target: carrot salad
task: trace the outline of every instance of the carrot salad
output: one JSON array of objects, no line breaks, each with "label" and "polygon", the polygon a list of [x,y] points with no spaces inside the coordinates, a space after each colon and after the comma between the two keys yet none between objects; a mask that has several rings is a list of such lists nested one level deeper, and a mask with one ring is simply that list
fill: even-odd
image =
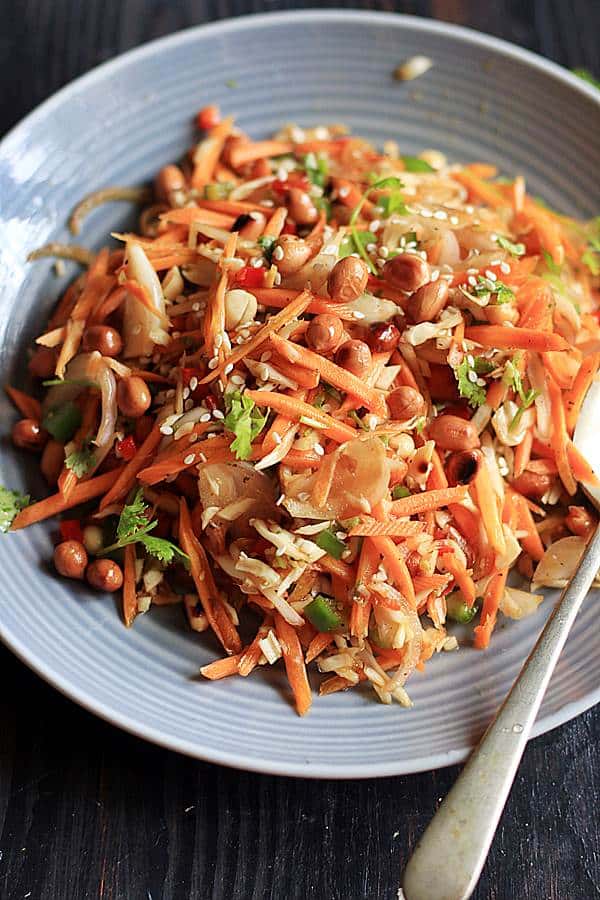
[{"label": "carrot salad", "polygon": [[126,626],[153,605],[180,604],[193,631],[211,633],[216,659],[200,671],[208,680],[240,675],[282,662],[299,715],[313,703],[307,668],[323,673],[321,695],[368,683],[381,701],[411,705],[404,682],[436,652],[459,647],[449,621],[467,625],[457,634],[486,649],[500,615],[518,619],[535,611],[542,598],[538,586],[563,584],[596,522],[577,486],[598,481],[572,441],[580,406],[600,364],[600,220],[580,222],[559,214],[528,193],[522,176],[508,181],[489,163],[451,164],[437,150],[404,157],[392,141],[379,150],[339,126],[305,129],[288,125],[271,140],[254,141],[212,106],[197,116],[199,140],[179,164],[161,169],[151,190],[109,188],[85,199],[72,214],[73,233],[100,202],[120,200],[143,204],[137,233],[114,233],[112,246],[95,253],[76,245],[47,245],[32,256],[62,256],[83,266],[39,335],[28,364],[32,383],[6,389],[21,417],[11,430],[16,447],[36,453],[52,494],[36,502],[4,487],[0,494],[0,525],[14,531],[58,515],[57,572],[106,591],[121,591]]}]

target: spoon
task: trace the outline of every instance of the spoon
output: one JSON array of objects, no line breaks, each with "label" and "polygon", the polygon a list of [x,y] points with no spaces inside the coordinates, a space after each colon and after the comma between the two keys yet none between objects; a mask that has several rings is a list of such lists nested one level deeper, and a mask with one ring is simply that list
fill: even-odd
[{"label": "spoon", "polygon": [[[513,686],[486,732],[418,843],[405,869],[399,897],[408,900],[467,900],[475,889],[543,697],[572,625],[600,567],[600,524],[583,552],[575,572],[563,592]],[[574,435],[574,442],[596,472],[600,472],[600,442],[598,438],[598,419],[600,408],[600,381],[594,381],[586,395]],[[600,490],[590,485],[581,487],[600,512]]]}]

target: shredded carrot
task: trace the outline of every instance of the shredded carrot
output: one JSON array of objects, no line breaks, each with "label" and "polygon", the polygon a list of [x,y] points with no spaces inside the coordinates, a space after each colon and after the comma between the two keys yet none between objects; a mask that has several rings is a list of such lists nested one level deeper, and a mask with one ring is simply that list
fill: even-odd
[{"label": "shredded carrot", "polygon": [[[168,210],[160,215],[161,221],[180,225],[207,225],[219,228],[229,229],[234,224],[236,216],[231,214],[215,211],[204,206],[188,206]],[[168,255],[163,251],[159,253],[150,253],[149,258],[154,258]]]},{"label": "shredded carrot", "polygon": [[281,646],[287,676],[294,695],[296,708],[299,715],[306,715],[312,704],[312,697],[305,666],[303,653],[296,630],[276,611],[274,618],[276,634]]},{"label": "shredded carrot", "polygon": [[417,606],[414,587],[410,574],[405,561],[398,551],[396,546],[390,537],[384,536],[374,536],[369,539],[382,556],[386,570],[398,591],[402,594],[409,604],[415,609]]},{"label": "shredded carrot", "polygon": [[124,469],[121,467],[94,477],[77,485],[66,501],[61,492],[52,495],[25,508],[18,513],[12,523],[11,530],[18,530],[57,515],[80,504],[96,498],[104,493]]},{"label": "shredded carrot", "polygon": [[308,664],[318,657],[324,650],[328,648],[333,641],[333,637],[331,633],[327,632],[318,632],[311,641],[306,652],[305,659],[306,664]]},{"label": "shredded carrot", "polygon": [[487,183],[484,179],[480,177],[474,172],[463,168],[462,170],[452,173],[452,178],[467,188],[469,195],[469,200],[484,203],[495,209],[500,207],[506,205],[506,201],[498,187]]},{"label": "shredded carrot", "polygon": [[546,376],[546,384],[551,405],[552,421],[551,445],[554,452],[559,476],[567,492],[572,495],[576,492],[577,486],[570,467],[567,451],[568,437],[563,403],[560,389],[552,377]]},{"label": "shredded carrot", "polygon": [[526,468],[530,460],[533,442],[533,429],[531,426],[525,433],[522,440],[515,449],[513,466],[514,476],[516,478],[520,476]]},{"label": "shredded carrot", "polygon": [[191,180],[192,186],[197,189],[201,188],[211,181],[214,171],[225,145],[225,141],[231,133],[233,126],[233,117],[226,117],[213,127],[208,135],[196,148],[193,155],[193,168]]},{"label": "shredded carrot", "polygon": [[9,386],[5,386],[5,391],[15,406],[24,418],[29,418],[39,422],[42,416],[41,405],[37,399],[16,388]]},{"label": "shredded carrot", "polygon": [[256,142],[246,141],[237,143],[230,152],[229,160],[232,167],[237,170],[244,165],[257,159],[283,155],[293,152],[293,145],[287,142],[271,140]]},{"label": "shredded carrot", "polygon": [[393,501],[391,505],[391,514],[397,517],[405,517],[444,507],[452,503],[461,503],[468,495],[468,486],[459,485],[455,487],[436,490],[425,491],[419,494],[414,494],[408,497]]},{"label": "shredded carrot", "polygon": [[502,554],[507,550],[498,505],[498,498],[492,486],[490,473],[487,464],[484,460],[477,475],[474,480],[473,487],[484,528],[490,546],[497,554]]},{"label": "shredded carrot", "polygon": [[488,388],[486,396],[486,404],[496,411],[505,400],[508,389],[502,380],[498,379],[493,381]]},{"label": "shredded carrot", "polygon": [[590,386],[597,374],[600,363],[600,352],[595,352],[584,358],[582,362],[579,370],[570,389],[566,391],[563,397],[565,411],[567,431],[572,436],[584,399]]},{"label": "shredded carrot", "polygon": [[288,214],[287,207],[277,207],[273,212],[272,216],[267,222],[263,231],[262,237],[273,238],[278,238],[283,230]]},{"label": "shredded carrot", "polygon": [[515,349],[532,350],[540,352],[568,350],[570,346],[568,342],[558,334],[543,332],[525,328],[489,325],[478,325],[465,328],[465,339],[476,342],[482,346],[503,349]]},{"label": "shredded carrot", "polygon": [[303,313],[310,303],[311,295],[309,291],[305,291],[300,294],[286,307],[270,319],[245,343],[235,348],[229,356],[200,381],[200,384],[207,384],[220,377],[226,365],[234,365],[245,357],[249,356],[273,334],[290,321]]},{"label": "shredded carrot", "polygon": [[210,680],[219,680],[234,675],[240,674],[239,670],[239,666],[244,656],[242,652],[216,660],[211,663],[201,667],[200,672],[204,677]]},{"label": "shredded carrot", "polygon": [[474,628],[474,646],[478,649],[486,649],[489,645],[491,635],[496,623],[498,608],[504,592],[508,570],[502,569],[493,574],[484,595],[483,605],[480,617],[480,624]]},{"label": "shredded carrot", "polygon": [[363,542],[359,558],[356,576],[356,590],[362,592],[353,601],[350,618],[350,633],[355,637],[367,637],[371,606],[367,586],[372,579],[379,565],[380,553],[376,545],[370,538],[366,538]]},{"label": "shredded carrot", "polygon": [[247,677],[254,669],[258,665],[262,655],[262,650],[259,643],[267,634],[269,629],[264,624],[259,630],[253,641],[243,650],[237,663],[237,670],[240,676]]},{"label": "shredded carrot", "polygon": [[[258,302],[266,306],[281,309],[287,306],[289,302],[296,298],[302,292],[285,288],[249,288],[250,292],[254,295]],[[339,303],[339,304],[321,297],[313,297],[306,311],[314,315],[323,314],[333,314],[344,321],[356,322],[355,311],[351,304]]]},{"label": "shredded carrot", "polygon": [[273,334],[270,339],[275,349],[291,363],[319,372],[322,379],[339,390],[350,394],[375,413],[382,416],[386,416],[386,405],[381,393],[370,387],[354,375],[323,356],[297,344]]},{"label": "shredded carrot", "polygon": [[467,606],[472,607],[476,597],[476,588],[473,579],[460,559],[455,555],[451,553],[442,553],[440,557],[442,564],[454,579],[457,587],[460,591]]},{"label": "shredded carrot", "polygon": [[117,478],[113,478],[110,488],[100,503],[100,510],[104,509],[110,505],[120,501],[127,495],[134,485],[139,472],[147,466],[162,438],[159,426],[155,424],[147,437],[137,450],[135,455],[123,468]]},{"label": "shredded carrot", "polygon": [[304,425],[313,422],[322,429],[325,436],[342,443],[357,436],[356,429],[335,419],[318,408],[314,407],[303,401],[275,391],[247,390],[244,395],[261,407],[268,407],[294,421],[304,421]]},{"label": "shredded carrot", "polygon": [[360,522],[352,527],[349,533],[351,537],[358,536],[367,536],[373,538],[377,536],[406,537],[419,533],[425,530],[425,523],[408,520],[399,518],[394,521],[380,521],[366,517],[362,517]]},{"label": "shredded carrot", "polygon": [[512,504],[515,511],[516,523],[516,527],[520,533],[519,540],[523,548],[535,561],[540,561],[544,553],[544,548],[530,510],[524,498],[511,488],[507,487],[506,492],[506,503]]},{"label": "shredded carrot", "polygon": [[566,445],[567,461],[573,476],[576,480],[589,486],[600,487],[600,480],[584,457],[569,438]]},{"label": "shredded carrot", "polygon": [[124,567],[123,571],[124,575],[123,588],[123,617],[127,627],[131,626],[138,611],[137,604],[135,566],[136,557],[134,544],[129,544],[124,549]]}]

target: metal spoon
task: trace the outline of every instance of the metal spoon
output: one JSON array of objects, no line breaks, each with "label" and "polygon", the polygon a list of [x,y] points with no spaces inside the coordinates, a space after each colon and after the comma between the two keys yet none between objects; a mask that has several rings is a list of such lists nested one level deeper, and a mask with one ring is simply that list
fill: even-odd
[{"label": "metal spoon", "polygon": [[[415,848],[403,874],[402,890],[405,900],[467,900],[472,894],[484,865],[502,812],[549,681],[576,616],[600,566],[600,525],[584,550],[574,575],[563,591],[538,640],[504,702]],[[596,471],[600,474],[600,442],[598,435],[600,412],[600,382],[596,381],[591,386],[585,399],[574,435],[574,442]],[[600,490],[583,485],[583,490],[600,511]]]}]

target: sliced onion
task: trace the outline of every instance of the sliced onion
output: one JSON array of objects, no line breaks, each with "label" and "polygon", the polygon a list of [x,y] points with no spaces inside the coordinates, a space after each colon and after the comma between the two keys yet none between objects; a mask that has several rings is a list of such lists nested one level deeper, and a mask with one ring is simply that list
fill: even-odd
[{"label": "sliced onion", "polygon": [[570,536],[558,540],[548,547],[536,568],[532,580],[532,588],[543,586],[561,588],[565,586],[577,567],[585,546],[585,540],[578,536]]},{"label": "sliced onion", "polygon": [[518,620],[533,614],[544,599],[543,594],[535,594],[511,587],[506,587],[502,598],[499,605],[501,612],[506,616],[512,619]]},{"label": "sliced onion", "polygon": [[211,463],[200,467],[198,483],[200,497],[204,508],[215,507],[220,510],[241,499],[249,499],[253,501],[246,510],[231,526],[233,534],[239,534],[243,530],[248,534],[254,534],[248,523],[250,518],[255,517],[278,520],[279,510],[275,502],[275,485],[266,474],[243,462],[232,462],[230,463]]},{"label": "sliced onion", "polygon": [[[148,356],[152,354],[155,344],[165,345],[169,340],[168,334],[160,324],[160,320],[137,299],[127,296],[123,306],[124,357]],[[126,244],[129,274],[146,292],[157,312],[163,317],[165,316],[165,302],[160,282],[157,275],[140,244],[131,241]]]}]

